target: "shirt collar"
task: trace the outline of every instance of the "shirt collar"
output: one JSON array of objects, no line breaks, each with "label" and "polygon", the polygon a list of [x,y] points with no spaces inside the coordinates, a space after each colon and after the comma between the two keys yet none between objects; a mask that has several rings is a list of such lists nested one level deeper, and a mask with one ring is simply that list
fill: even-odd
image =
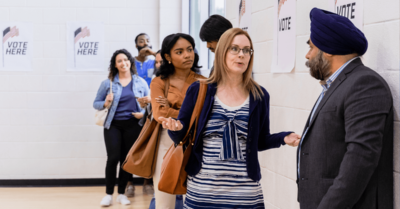
[{"label": "shirt collar", "polygon": [[119,74],[117,73],[114,78],[114,82],[117,83],[119,83]]},{"label": "shirt collar", "polygon": [[148,56],[146,56],[144,61],[142,62],[139,61],[135,58],[134,60],[139,63],[143,63],[142,64],[150,60],[152,60],[150,56],[152,56],[150,55]]},{"label": "shirt collar", "polygon": [[357,57],[359,56],[353,58],[348,61],[343,65],[327,79],[326,82],[321,82],[321,85],[324,90],[325,91],[329,90],[328,89],[335,80],[344,69],[345,68],[346,68],[348,64],[352,62],[354,60],[360,57]]},{"label": "shirt collar", "polygon": [[[114,83],[119,83],[120,85],[119,74],[118,72],[114,78],[114,82],[113,80]],[[133,80],[136,74],[133,74],[132,77]]]}]

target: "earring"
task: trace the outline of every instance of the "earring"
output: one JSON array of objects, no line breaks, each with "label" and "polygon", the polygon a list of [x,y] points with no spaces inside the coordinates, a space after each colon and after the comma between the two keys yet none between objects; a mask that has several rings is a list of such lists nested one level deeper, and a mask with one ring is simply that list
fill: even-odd
[{"label": "earring", "polygon": [[171,61],[169,61],[169,64],[171,64]]}]

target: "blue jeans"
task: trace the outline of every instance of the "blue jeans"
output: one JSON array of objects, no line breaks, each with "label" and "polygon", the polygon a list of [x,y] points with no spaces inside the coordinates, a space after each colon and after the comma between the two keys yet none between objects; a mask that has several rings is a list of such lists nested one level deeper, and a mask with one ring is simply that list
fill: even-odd
[{"label": "blue jeans", "polygon": [[[183,199],[182,195],[176,195],[176,198],[175,209],[182,209],[183,207]],[[155,203],[156,205],[155,201],[155,197],[153,195],[153,199],[152,197],[149,207],[149,209],[154,209],[156,208]]]}]

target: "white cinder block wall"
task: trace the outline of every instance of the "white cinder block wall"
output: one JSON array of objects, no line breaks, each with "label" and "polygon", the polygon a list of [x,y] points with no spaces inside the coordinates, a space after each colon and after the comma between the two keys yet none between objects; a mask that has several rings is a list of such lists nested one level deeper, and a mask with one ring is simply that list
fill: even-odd
[{"label": "white cinder block wall", "polygon": [[[0,0],[0,21],[30,21],[34,23],[34,41],[33,72],[0,72],[0,179],[50,179],[73,178],[103,178],[106,156],[101,128],[94,125],[92,102],[100,82],[107,77],[106,67],[112,54],[116,49],[125,48],[137,55],[133,40],[139,32],[147,32],[151,37],[155,50],[159,49],[164,36],[181,31],[181,0],[11,0]],[[255,76],[257,81],[267,88],[271,96],[271,132],[291,130],[301,133],[309,113],[321,90],[318,82],[309,75],[304,63],[308,48],[305,43],[309,37],[309,11],[314,7],[329,9],[328,1],[310,0],[297,1],[297,19],[296,68],[291,74],[271,74],[270,69],[272,54],[273,28],[273,0],[252,0],[252,35],[255,51]],[[400,162],[399,39],[399,1],[389,0],[383,4],[379,1],[365,0],[364,17],[364,31],[369,41],[369,49],[364,58],[364,63],[381,74],[388,82],[393,93],[395,109],[395,167],[396,209],[400,209]],[[66,72],[66,21],[103,21],[105,25],[105,39],[107,46],[104,72]],[[266,207],[272,209],[287,209],[298,208],[295,163],[295,148],[286,147],[259,153],[263,177],[262,182]],[[236,0],[227,0],[226,16],[236,27]]]},{"label": "white cinder block wall", "polygon": [[[29,21],[34,23],[34,53],[32,62],[33,72],[0,72],[0,179],[41,179],[104,178],[104,172],[106,157],[102,128],[94,125],[94,111],[92,104],[101,81],[107,78],[107,67],[112,54],[116,49],[127,48],[134,56],[138,54],[133,40],[138,33],[145,32],[149,34],[153,43],[153,49],[158,50],[165,35],[181,31],[181,0],[171,0],[165,1],[155,0],[5,0],[0,0],[0,21]],[[66,25],[66,21],[101,21],[105,23],[106,56],[104,60],[104,72],[66,72],[66,65]]]},{"label": "white cinder block wall", "polygon": [[[313,0],[307,0],[297,1],[297,29],[296,52],[296,63],[295,68],[290,74],[271,74],[271,66],[273,47],[274,0],[252,0],[252,16],[251,35],[255,50],[254,69],[256,81],[263,85],[269,91],[271,98],[271,132],[277,132],[291,130],[301,134],[309,114],[322,89],[317,80],[311,77],[305,65],[305,56],[308,50],[306,42],[309,38],[310,30],[309,12],[314,7],[330,10],[329,1]],[[364,32],[369,42],[369,48],[363,59],[364,64],[375,70],[386,79],[391,88],[394,100],[395,112],[394,156],[395,196],[395,209],[400,209],[400,105],[399,96],[400,92],[399,77],[399,0],[389,0],[384,3],[374,0],[364,0]],[[259,153],[262,170],[262,183],[266,207],[270,209],[294,209],[299,208],[297,201],[296,168],[296,148],[286,147]],[[236,28],[237,25],[237,0],[227,0],[226,15]]]}]

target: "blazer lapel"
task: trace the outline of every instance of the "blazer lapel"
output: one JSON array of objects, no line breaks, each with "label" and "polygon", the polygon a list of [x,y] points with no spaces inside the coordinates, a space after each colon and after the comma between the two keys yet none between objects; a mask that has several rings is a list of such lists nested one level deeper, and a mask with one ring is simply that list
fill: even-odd
[{"label": "blazer lapel", "polygon": [[[310,124],[310,118],[312,113],[310,113],[308,118],[307,119],[306,124],[303,130],[303,134],[305,134],[305,132],[309,126]],[[314,109],[317,102],[316,102],[313,107],[312,110]]]},{"label": "blazer lapel", "polygon": [[[325,104],[329,99],[332,94],[334,93],[338,86],[340,86],[343,81],[347,78],[347,74],[349,73],[358,66],[363,64],[359,58],[354,60],[346,66],[346,67],[340,74],[332,84],[329,88],[324,96],[321,101],[314,113],[313,117],[310,122],[308,118],[309,125],[308,126],[310,129],[311,127],[318,116],[319,111],[320,111]],[[310,115],[312,114],[311,112]]]},{"label": "blazer lapel", "polygon": [[256,100],[254,96],[250,91],[250,99],[249,104],[250,102],[249,107],[249,115],[250,117],[252,113],[258,104],[258,100]]},{"label": "blazer lapel", "polygon": [[[199,126],[197,127],[198,129],[196,135],[197,137],[201,133],[204,128],[205,124],[206,126],[206,121],[211,112],[213,108],[214,100],[217,88],[215,87],[218,86],[214,83],[210,83],[212,84],[208,84],[207,92],[205,100],[205,104],[203,106],[202,113],[199,118]],[[197,139],[196,142],[198,141]]]},{"label": "blazer lapel", "polygon": [[321,110],[324,105],[329,99],[329,98],[335,91],[338,86],[346,79],[346,75],[341,73],[332,84],[327,91],[321,101],[314,113],[313,118],[312,118],[310,123],[309,126],[310,128],[312,126],[315,120],[318,116],[319,111]]}]

